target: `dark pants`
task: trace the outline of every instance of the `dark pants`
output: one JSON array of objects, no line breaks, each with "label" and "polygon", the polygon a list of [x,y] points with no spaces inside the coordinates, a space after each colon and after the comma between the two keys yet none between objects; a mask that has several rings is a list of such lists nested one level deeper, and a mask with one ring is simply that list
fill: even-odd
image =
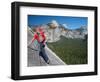
[{"label": "dark pants", "polygon": [[46,53],[45,52],[45,48],[44,50],[45,45],[41,42],[40,43],[40,50],[39,55],[45,60],[46,64],[49,59]]}]

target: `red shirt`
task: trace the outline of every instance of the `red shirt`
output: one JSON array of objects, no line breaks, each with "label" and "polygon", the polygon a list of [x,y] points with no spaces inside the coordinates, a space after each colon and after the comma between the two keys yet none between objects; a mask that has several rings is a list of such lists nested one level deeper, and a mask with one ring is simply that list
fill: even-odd
[{"label": "red shirt", "polygon": [[[44,32],[40,32],[39,36],[37,33],[35,33],[33,38],[32,41],[33,42],[35,40],[39,41],[38,42],[43,42],[44,43],[46,39]],[[42,41],[40,39],[40,35],[42,39]]]}]

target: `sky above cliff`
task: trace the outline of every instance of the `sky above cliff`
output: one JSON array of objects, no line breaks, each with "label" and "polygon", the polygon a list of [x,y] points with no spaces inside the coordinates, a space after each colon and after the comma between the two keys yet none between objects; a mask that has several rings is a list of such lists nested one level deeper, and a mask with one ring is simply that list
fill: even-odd
[{"label": "sky above cliff", "polygon": [[88,22],[88,18],[86,17],[78,17],[64,16],[53,16],[39,15],[29,15],[27,16],[28,18],[28,26],[35,25],[40,25],[50,23],[53,21],[55,21],[59,24],[63,24],[62,25],[66,27],[64,28],[75,29],[80,28],[82,26],[86,26],[87,28]]}]

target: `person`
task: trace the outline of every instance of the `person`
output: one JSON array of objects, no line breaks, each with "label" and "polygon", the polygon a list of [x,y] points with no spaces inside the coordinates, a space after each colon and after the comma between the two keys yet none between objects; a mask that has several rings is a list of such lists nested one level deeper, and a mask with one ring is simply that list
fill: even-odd
[{"label": "person", "polygon": [[32,43],[36,40],[37,40],[40,46],[39,56],[41,56],[48,65],[50,62],[50,61],[46,53],[44,47],[45,49],[45,45],[46,37],[42,28],[38,27],[37,29],[36,27],[36,32],[35,32],[31,43]]}]

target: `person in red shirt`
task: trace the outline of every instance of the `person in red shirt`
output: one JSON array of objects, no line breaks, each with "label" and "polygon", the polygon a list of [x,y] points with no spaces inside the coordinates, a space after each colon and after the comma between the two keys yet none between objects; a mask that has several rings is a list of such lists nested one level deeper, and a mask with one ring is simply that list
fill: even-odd
[{"label": "person in red shirt", "polygon": [[37,28],[33,38],[32,41],[33,43],[35,39],[36,40],[39,42],[45,43],[46,37],[44,33],[42,28]]},{"label": "person in red shirt", "polygon": [[45,61],[48,65],[50,63],[50,61],[46,53],[45,52],[45,48],[44,50],[46,37],[44,32],[42,28],[41,27],[37,27],[39,28],[36,28],[36,32],[34,34],[32,41],[33,44],[34,40],[37,40],[40,45],[40,49],[39,54]]}]

